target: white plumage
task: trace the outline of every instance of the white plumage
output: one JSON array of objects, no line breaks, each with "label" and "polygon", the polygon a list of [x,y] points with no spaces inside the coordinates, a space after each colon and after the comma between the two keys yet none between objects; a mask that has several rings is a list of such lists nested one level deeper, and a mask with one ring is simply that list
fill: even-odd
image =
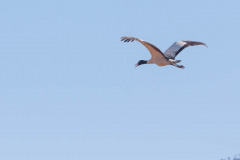
[{"label": "white plumage", "polygon": [[136,67],[143,64],[155,64],[159,66],[171,65],[175,66],[179,68],[185,68],[185,67],[181,65],[177,65],[177,63],[181,62],[181,60],[175,60],[175,57],[185,48],[189,46],[201,45],[208,46],[204,43],[195,41],[178,41],[172,44],[164,53],[159,49],[155,46],[150,43],[147,42],[134,37],[121,37],[121,40],[125,42],[132,42],[136,40],[142,44],[148,49],[152,56],[150,60],[147,61],[143,60],[138,61],[138,62],[136,65]]},{"label": "white plumage", "polygon": [[177,51],[186,44],[188,43],[182,41],[178,41],[174,43],[163,53],[167,58],[169,57],[170,58],[175,57]]}]

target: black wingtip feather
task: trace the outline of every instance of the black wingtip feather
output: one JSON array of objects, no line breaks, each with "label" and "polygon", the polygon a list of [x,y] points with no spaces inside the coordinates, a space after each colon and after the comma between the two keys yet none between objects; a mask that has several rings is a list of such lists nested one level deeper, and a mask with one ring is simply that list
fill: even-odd
[{"label": "black wingtip feather", "polygon": [[121,41],[128,42],[134,42],[132,41],[136,40],[136,38],[130,37],[121,37]]}]

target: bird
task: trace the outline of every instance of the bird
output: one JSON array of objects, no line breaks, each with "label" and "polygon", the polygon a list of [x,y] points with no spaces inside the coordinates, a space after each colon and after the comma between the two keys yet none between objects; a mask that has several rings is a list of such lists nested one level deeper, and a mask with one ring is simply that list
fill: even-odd
[{"label": "bird", "polygon": [[163,66],[170,65],[180,68],[184,69],[185,67],[182,65],[180,65],[176,64],[182,61],[180,60],[175,60],[175,57],[184,49],[190,46],[203,45],[207,47],[208,47],[205,43],[196,41],[177,41],[172,44],[164,53],[158,48],[152,44],[143,40],[133,37],[129,37],[123,36],[122,38],[121,36],[121,41],[128,42],[138,41],[139,42],[145,46],[149,51],[151,54],[151,59],[147,60],[139,60],[137,64],[135,64],[135,67],[137,67],[144,64],[155,64],[159,66]]}]

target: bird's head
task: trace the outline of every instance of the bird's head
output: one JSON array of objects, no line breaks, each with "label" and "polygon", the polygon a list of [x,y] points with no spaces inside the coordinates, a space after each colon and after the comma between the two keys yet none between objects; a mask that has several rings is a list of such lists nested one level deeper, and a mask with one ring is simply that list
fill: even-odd
[{"label": "bird's head", "polygon": [[139,60],[137,64],[135,64],[135,68],[140,65],[145,64],[148,62],[144,60]]}]

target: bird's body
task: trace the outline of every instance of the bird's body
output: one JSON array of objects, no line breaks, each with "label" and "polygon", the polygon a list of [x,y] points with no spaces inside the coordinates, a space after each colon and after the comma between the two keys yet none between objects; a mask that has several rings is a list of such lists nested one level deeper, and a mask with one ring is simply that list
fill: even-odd
[{"label": "bird's body", "polygon": [[166,59],[158,57],[152,57],[151,59],[147,61],[147,64],[155,64],[159,66],[163,66],[170,65],[170,61],[169,61]]},{"label": "bird's body", "polygon": [[148,49],[152,56],[150,60],[147,61],[141,60],[136,64],[136,67],[143,64],[155,64],[159,66],[173,65],[179,68],[185,68],[185,67],[181,65],[177,65],[177,63],[182,62],[179,60],[175,60],[175,57],[185,48],[189,46],[201,45],[205,45],[207,47],[205,43],[194,41],[178,41],[172,44],[164,53],[159,49],[155,46],[143,40],[133,37],[121,37],[122,41],[127,42],[132,42],[136,40],[142,44]]}]

